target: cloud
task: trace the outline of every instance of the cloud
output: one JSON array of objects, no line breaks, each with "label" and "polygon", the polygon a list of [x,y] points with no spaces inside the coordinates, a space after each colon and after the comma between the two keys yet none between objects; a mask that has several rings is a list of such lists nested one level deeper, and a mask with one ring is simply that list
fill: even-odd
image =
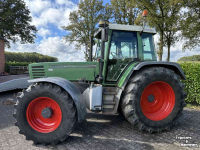
[{"label": "cloud", "polygon": [[[175,45],[171,46],[170,55],[170,61],[173,62],[177,62],[179,58],[180,59],[182,57],[196,55],[200,55],[200,47],[198,47],[192,50],[185,50],[183,53],[182,46],[183,42],[181,40],[179,43],[178,41]],[[164,47],[163,52],[163,56],[162,60],[165,61],[166,61],[167,57],[167,49],[168,48]]]},{"label": "cloud", "polygon": [[42,28],[39,29],[37,34],[42,37],[45,38],[46,38],[47,35],[51,35],[51,31],[42,27]]},{"label": "cloud", "polygon": [[75,4],[71,1],[67,0],[56,0],[56,3],[60,5],[64,5],[62,4],[69,6],[71,5],[72,6]]},{"label": "cloud", "polygon": [[25,0],[26,4],[30,10],[32,14],[38,14],[42,11],[50,7],[51,7],[52,3],[51,5],[51,1],[45,0]]},{"label": "cloud", "polygon": [[[177,62],[179,58],[180,59],[182,57],[190,56],[195,55],[200,55],[200,47],[197,47],[196,49],[189,51],[191,50],[186,50],[185,52],[181,51],[183,50],[181,49],[172,50],[171,53],[170,61],[173,62]],[[163,57],[163,61],[166,61],[167,55],[167,49],[164,49]]]},{"label": "cloud", "polygon": [[76,62],[85,61],[84,58],[84,47],[80,50],[76,50],[73,44],[70,45],[67,43],[62,42],[61,38],[58,36],[54,37],[48,37],[47,39],[43,39],[40,43],[30,44],[23,44],[17,43],[15,44],[11,43],[11,47],[10,49],[6,48],[6,51],[17,52],[35,52],[40,53],[46,55],[57,57],[60,62]]},{"label": "cloud", "polygon": [[[33,19],[31,24],[35,25],[37,28],[42,27],[48,27],[48,25],[54,25],[58,27],[58,29],[62,29],[59,27],[70,24],[69,23],[69,16],[70,12],[71,12],[78,9],[78,6],[71,1],[65,0],[56,0],[55,3],[50,3],[49,1],[49,5],[47,5],[42,8],[37,8],[38,12],[32,8],[31,9],[32,5],[33,4],[29,4],[29,7],[32,13],[32,17]],[[35,0],[35,1],[31,1],[35,3],[36,3],[36,1],[40,1],[41,3],[42,5],[43,1],[41,2],[41,0]],[[30,1],[29,3],[31,3]]]},{"label": "cloud", "polygon": [[70,24],[69,23],[69,16],[70,12],[71,12],[78,9],[78,6],[73,2],[69,0],[53,0],[55,1],[49,0],[25,0],[26,4],[30,10],[32,18],[32,20],[31,24],[36,26],[38,30],[37,36],[39,36],[43,38],[35,44],[22,44],[18,43],[14,44],[11,41],[11,47],[10,49],[6,48],[6,51],[25,52],[35,52],[40,53],[46,55],[53,56],[57,57],[59,61],[65,61],[63,62],[74,61],[85,61],[84,58],[84,54],[83,50],[85,50],[84,46],[80,51],[75,50],[74,44],[68,45],[70,44],[66,43],[62,42],[62,40],[63,32],[61,36],[61,30],[62,32],[61,26]]},{"label": "cloud", "polygon": [[59,36],[55,36],[57,37],[49,37],[48,39],[41,41],[41,44],[39,45],[39,49],[43,49],[43,53],[47,54],[48,55],[60,55],[60,54],[62,55],[66,53],[68,54],[72,54],[77,52],[77,50],[75,50],[74,45],[70,45],[66,43],[62,42]]},{"label": "cloud", "polygon": [[79,50],[76,50],[74,44],[68,45],[70,44],[62,42],[62,39],[58,36],[54,37],[50,37],[46,39],[42,40],[38,47],[39,50],[42,50],[42,53],[50,56],[54,56],[58,58],[60,62],[61,61],[67,62],[74,61],[72,62],[79,61],[85,61],[84,58],[84,54],[83,49]]},{"label": "cloud", "polygon": [[33,24],[37,27],[47,27],[48,24],[58,25],[60,21],[63,17],[61,10],[52,8],[50,8],[46,10],[41,13],[39,17],[33,16]]},{"label": "cloud", "polygon": [[[182,39],[181,41],[179,41],[173,45],[171,47],[170,53],[171,53],[170,57],[170,61],[173,62],[177,62],[179,58],[180,59],[182,57],[196,55],[200,55],[200,47],[196,47],[196,48],[190,51],[191,50],[185,50],[185,52],[183,52],[182,47],[182,46],[184,42]],[[167,57],[167,49],[168,48],[164,47],[163,52],[163,56],[162,60],[165,61],[166,61]],[[158,49],[157,43],[159,40],[159,36],[157,33],[154,37],[154,40],[156,49]]]},{"label": "cloud", "polygon": [[[69,24],[69,13],[75,10],[78,10],[78,6],[73,2],[69,0],[53,0],[55,1],[49,0],[25,0],[26,3],[31,12],[32,19],[34,20],[30,23],[37,27],[39,31],[38,30],[37,36],[41,36],[42,38],[38,43],[32,44],[23,44],[17,43],[15,44],[11,43],[11,49],[6,49],[7,51],[28,52],[36,52],[48,55],[57,57],[61,61],[84,61],[84,54],[85,46],[79,51],[75,50],[74,44],[69,45],[68,43],[63,43],[61,40],[63,32],[61,36],[61,30],[62,32],[61,26]],[[196,54],[200,54],[200,47],[196,48],[196,49],[191,51],[187,50],[184,52],[182,52],[182,45],[183,41],[180,41],[171,47],[171,61],[177,61],[181,57],[186,56],[190,56]],[[164,48],[163,60],[165,61],[167,56],[167,50],[168,49]],[[156,44],[159,39],[159,35],[157,33],[154,37]],[[95,53],[95,47],[94,50]]]}]

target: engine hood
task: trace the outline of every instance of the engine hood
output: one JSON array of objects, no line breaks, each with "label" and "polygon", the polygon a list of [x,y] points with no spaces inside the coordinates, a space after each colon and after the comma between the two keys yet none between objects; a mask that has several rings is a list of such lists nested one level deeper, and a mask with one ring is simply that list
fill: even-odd
[{"label": "engine hood", "polygon": [[99,74],[99,63],[97,62],[48,62],[44,63],[34,63],[29,65],[29,72],[31,79],[37,78],[48,77],[61,77],[71,81],[76,81],[80,79],[84,78],[89,81],[94,81],[96,76]]}]

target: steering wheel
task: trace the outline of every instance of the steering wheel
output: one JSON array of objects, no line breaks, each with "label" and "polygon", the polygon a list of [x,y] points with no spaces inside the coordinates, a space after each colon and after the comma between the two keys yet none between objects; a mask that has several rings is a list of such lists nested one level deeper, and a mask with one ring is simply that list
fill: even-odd
[{"label": "steering wheel", "polygon": [[[114,57],[112,58],[116,58],[117,54],[116,52],[111,52],[111,55]],[[114,54],[115,54],[115,55],[114,56]]]},{"label": "steering wheel", "polygon": [[[124,59],[122,52],[120,56],[118,56],[116,52],[111,52],[111,56],[112,54],[113,58]],[[114,56],[114,54],[115,54],[115,55]]]}]

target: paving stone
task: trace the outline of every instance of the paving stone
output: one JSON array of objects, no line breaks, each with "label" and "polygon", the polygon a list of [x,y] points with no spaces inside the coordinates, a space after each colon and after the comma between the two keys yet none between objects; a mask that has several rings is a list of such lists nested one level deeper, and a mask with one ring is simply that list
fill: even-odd
[{"label": "paving stone", "polygon": [[[122,115],[110,115],[96,114],[89,112],[86,118],[83,122],[77,124],[77,126],[73,132],[66,140],[59,144],[55,146],[47,145],[49,146],[37,145],[33,145],[33,141],[26,141],[24,136],[19,134],[18,127],[14,126],[15,120],[12,116],[13,110],[13,106],[5,106],[0,104],[0,150],[29,150],[27,149],[34,150],[36,149],[41,150],[45,150],[49,149],[56,150],[117,150],[128,150],[132,149],[141,150],[149,150],[153,149],[160,150],[165,150],[194,149],[196,150],[200,148],[196,148],[182,147],[179,145],[182,143],[186,143],[186,140],[181,140],[176,137],[190,137],[193,139],[187,141],[191,144],[198,144],[200,147],[200,110],[192,109],[184,109],[183,115],[179,120],[177,125],[172,130],[168,132],[164,132],[160,134],[149,134],[144,132],[140,132],[126,121]],[[5,98],[12,96],[15,91],[10,91],[12,92],[0,93],[0,99]]]}]

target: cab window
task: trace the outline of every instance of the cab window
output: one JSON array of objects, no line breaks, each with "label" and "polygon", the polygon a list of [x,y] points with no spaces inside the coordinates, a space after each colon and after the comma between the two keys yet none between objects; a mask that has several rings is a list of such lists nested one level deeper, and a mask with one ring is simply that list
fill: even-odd
[{"label": "cab window", "polygon": [[118,31],[113,31],[111,39],[110,49],[108,63],[107,71],[107,75],[106,80],[109,81],[117,81],[123,71],[130,62],[134,61],[134,59],[138,57],[137,44],[137,34],[136,32]]},{"label": "cab window", "polygon": [[[99,40],[97,44],[96,50],[95,59],[96,60],[100,58],[101,58],[101,41]],[[105,48],[106,50],[107,43],[109,42],[105,42]]]},{"label": "cab window", "polygon": [[143,54],[144,60],[156,60],[154,45],[153,36],[152,34],[144,33],[142,33],[142,42]]}]

